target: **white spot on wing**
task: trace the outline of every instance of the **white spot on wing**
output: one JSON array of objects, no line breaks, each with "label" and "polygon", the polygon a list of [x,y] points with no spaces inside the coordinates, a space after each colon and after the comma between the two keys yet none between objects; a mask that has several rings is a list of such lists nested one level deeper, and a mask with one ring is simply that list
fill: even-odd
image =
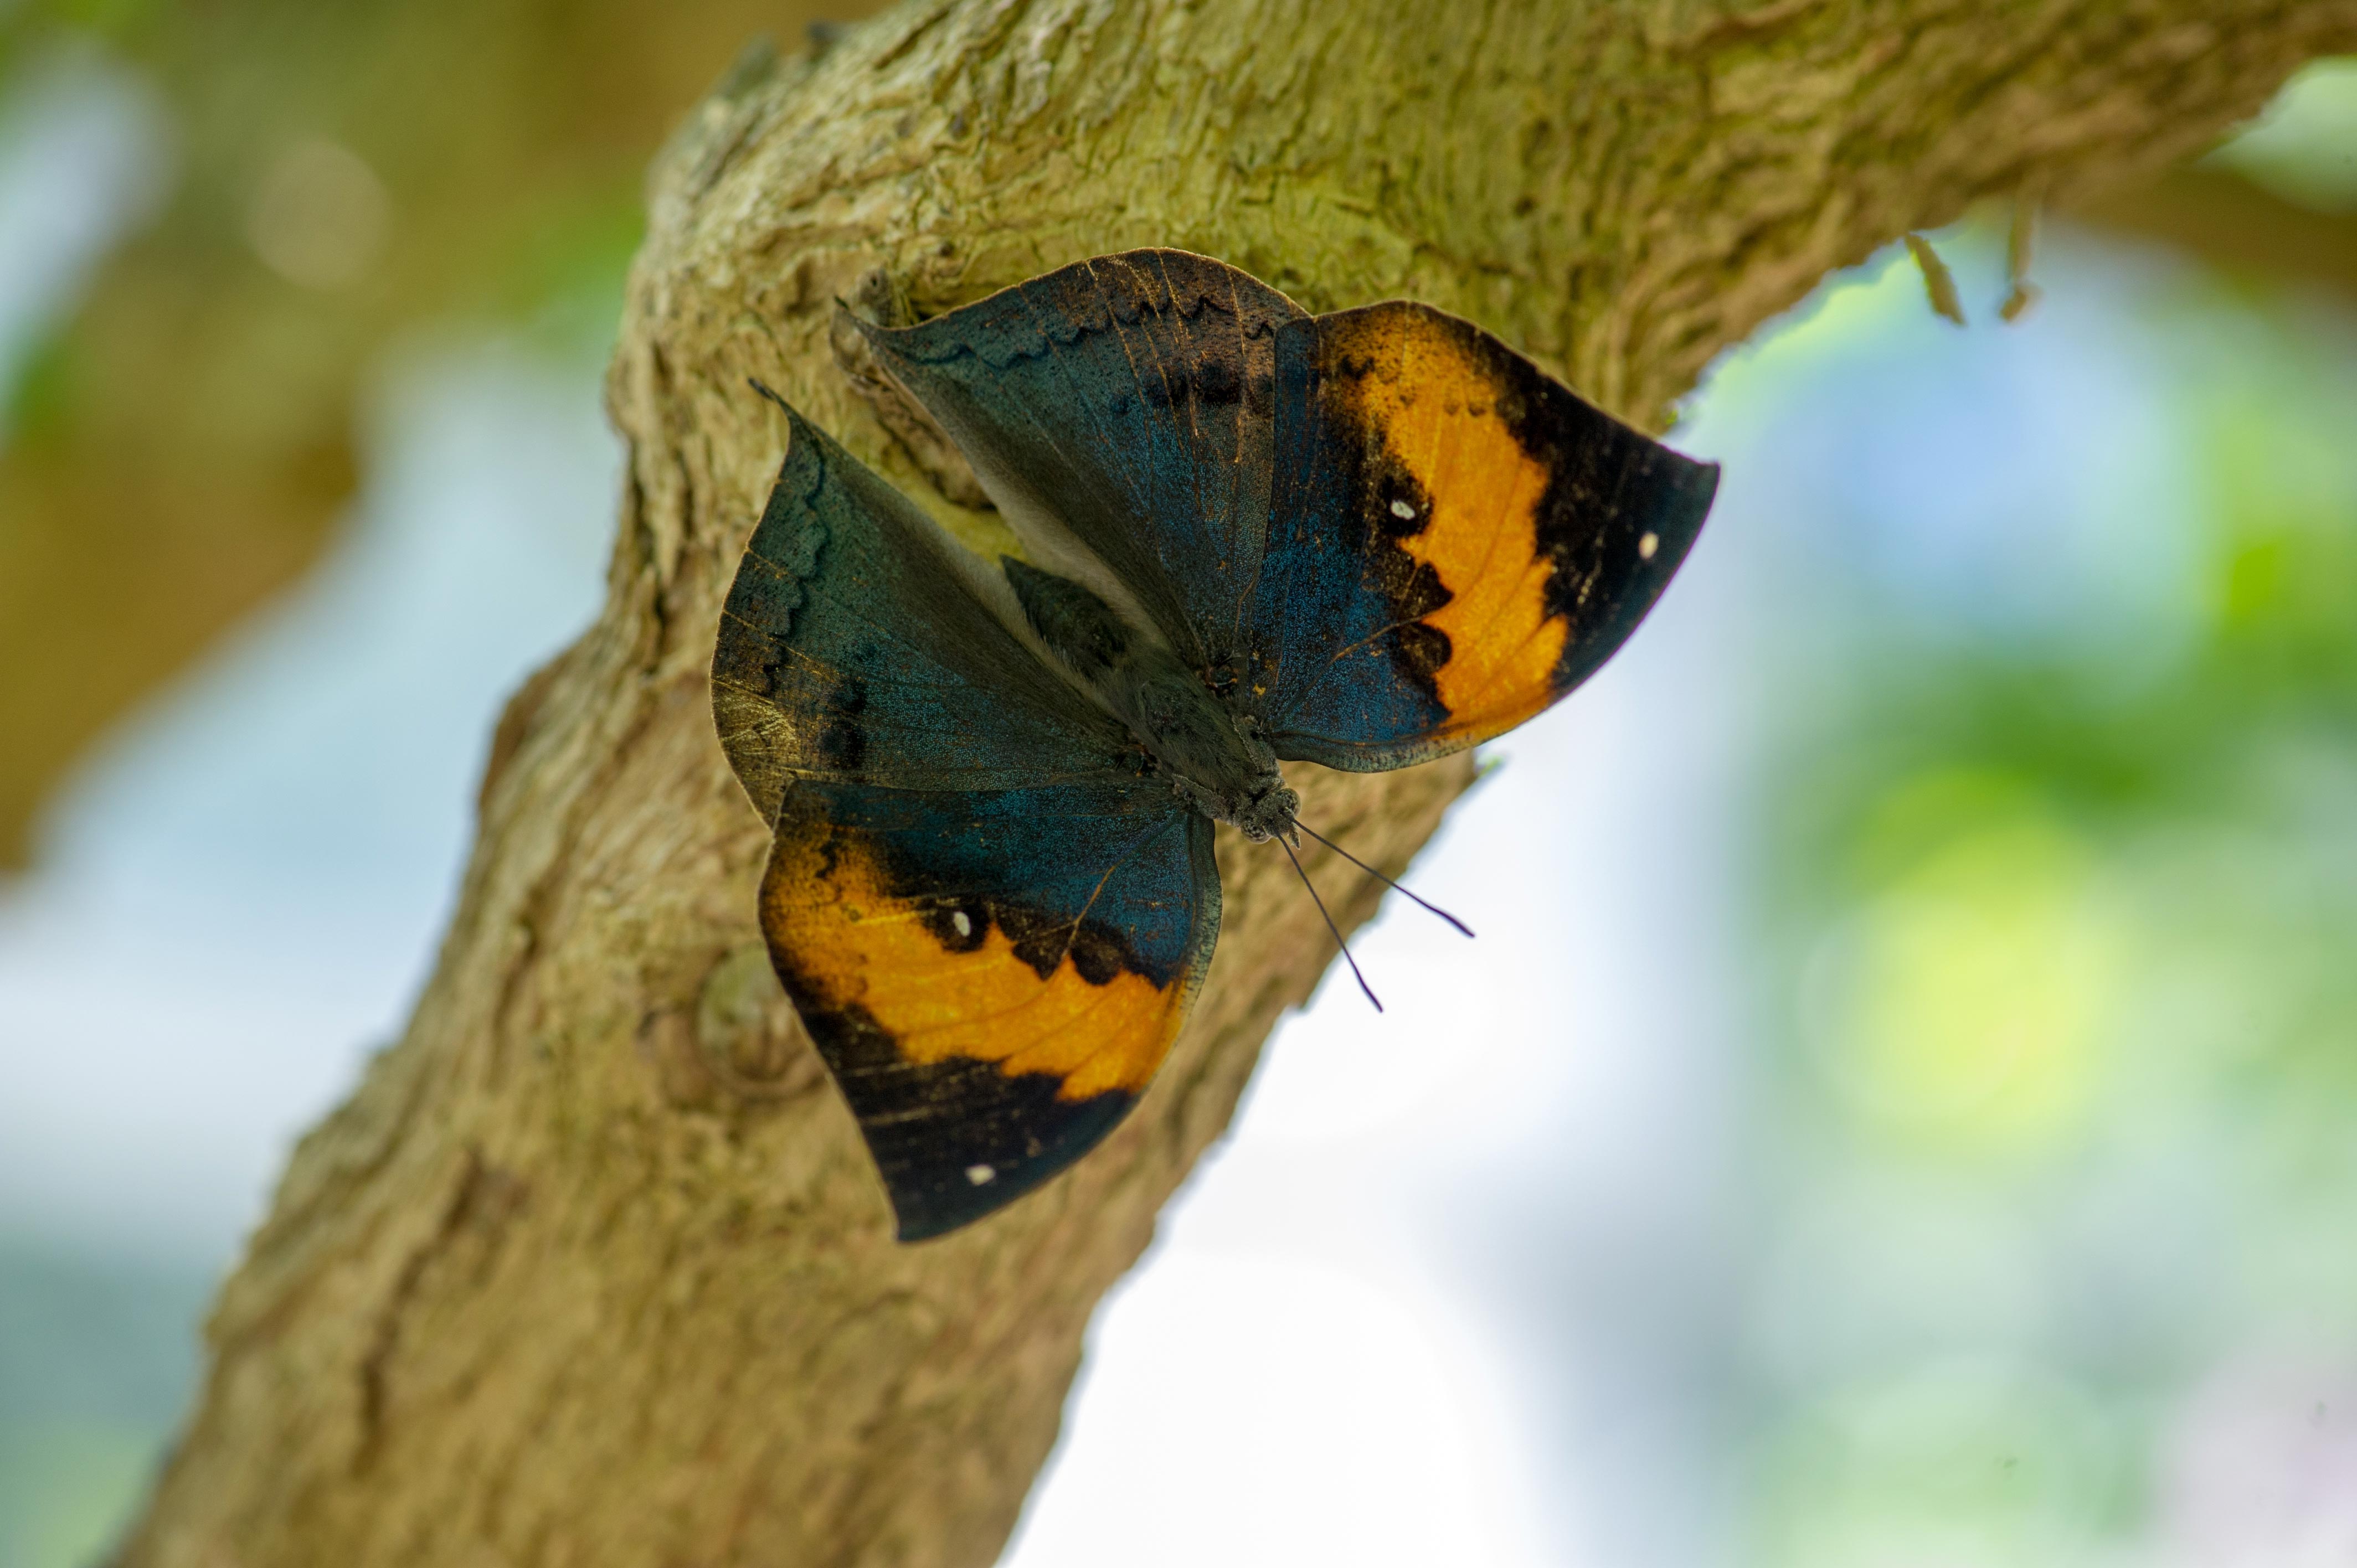
[{"label": "white spot on wing", "polygon": [[1651,560],[1658,551],[1660,542],[1657,533],[1649,531],[1641,538],[1638,548],[1641,559]]},{"label": "white spot on wing", "polygon": [[1412,504],[1403,499],[1395,499],[1390,503],[1390,510],[1394,516],[1402,520],[1412,520],[1416,515],[1415,510]]},{"label": "white spot on wing", "polygon": [[[971,937],[973,929],[973,923],[969,915],[962,909],[952,913],[952,924],[960,938]],[[985,1175],[979,1179],[987,1180],[987,1167],[974,1167],[985,1171]]]},{"label": "white spot on wing", "polygon": [[970,1183],[977,1187],[986,1185],[994,1179],[996,1173],[992,1165],[985,1164],[977,1164],[968,1167],[965,1174]]}]

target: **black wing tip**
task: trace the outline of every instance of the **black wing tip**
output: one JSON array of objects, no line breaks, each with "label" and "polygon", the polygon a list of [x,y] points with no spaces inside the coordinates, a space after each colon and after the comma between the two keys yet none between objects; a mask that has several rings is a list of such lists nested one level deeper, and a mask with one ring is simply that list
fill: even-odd
[{"label": "black wing tip", "polygon": [[[933,1240],[959,1231],[1019,1201],[1066,1170],[1086,1150],[1080,1150],[1062,1160],[1040,1160],[1037,1169],[1000,1176],[995,1168],[980,1161],[960,1172],[923,1185],[887,1181],[896,1221],[896,1241],[906,1244]],[[991,1169],[994,1174],[978,1181],[965,1172]]]},{"label": "black wing tip", "polygon": [[923,1212],[902,1207],[900,1199],[896,1196],[894,1201],[896,1222],[895,1241],[906,1245],[935,1240],[952,1233],[996,1210],[985,1209],[963,1218],[955,1218]]},{"label": "black wing tip", "polygon": [[[952,1154],[936,1144],[922,1167],[903,1166],[883,1172],[896,1219],[896,1240],[905,1244],[936,1239],[958,1231],[1006,1208],[1053,1181],[1103,1141],[1136,1103],[1137,1095],[1117,1089],[1060,1107],[1064,1112],[1039,1152],[1012,1155]],[[1042,1078],[1039,1085],[1052,1096],[1055,1079]]]},{"label": "black wing tip", "polygon": [[1724,469],[1717,461],[1692,459],[1661,444],[1654,444],[1674,461],[1673,477],[1659,488],[1654,519],[1650,526],[1661,535],[1669,548],[1668,570],[1674,571],[1698,538],[1713,509]]}]

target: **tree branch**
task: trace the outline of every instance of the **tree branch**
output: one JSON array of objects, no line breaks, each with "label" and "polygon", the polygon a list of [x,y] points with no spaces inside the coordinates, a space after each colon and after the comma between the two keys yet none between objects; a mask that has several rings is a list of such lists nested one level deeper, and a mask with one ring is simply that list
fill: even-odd
[{"label": "tree branch", "polygon": [[[854,1130],[760,967],[752,895],[766,845],[714,742],[704,688],[718,605],[779,457],[773,424],[743,380],[759,374],[978,542],[998,525],[934,493],[831,362],[828,313],[875,269],[931,311],[1086,254],[1157,242],[1220,254],[1320,310],[1407,294],[1480,319],[1619,411],[1654,424],[1714,355],[1888,239],[2023,188],[2061,199],[2192,153],[2312,54],[2357,46],[2357,0],[1919,0],[1349,5],[1287,0],[931,0],[851,30],[822,58],[747,73],[696,111],[659,165],[608,397],[632,448],[608,606],[597,624],[511,707],[461,907],[414,1021],[349,1103],[307,1140],[213,1320],[210,1382],[128,1562],[988,1563],[1049,1449],[1091,1311],[1148,1240],[1157,1209],[1227,1122],[1267,1028],[1311,988],[1333,950],[1282,861],[1223,841],[1227,926],[1197,1016],[1133,1120],[1064,1180],[968,1232],[903,1249]],[[1469,776],[1462,760],[1372,779],[1295,770],[1312,819],[1396,873]],[[1364,880],[1339,914],[1355,922],[1373,907]]]}]

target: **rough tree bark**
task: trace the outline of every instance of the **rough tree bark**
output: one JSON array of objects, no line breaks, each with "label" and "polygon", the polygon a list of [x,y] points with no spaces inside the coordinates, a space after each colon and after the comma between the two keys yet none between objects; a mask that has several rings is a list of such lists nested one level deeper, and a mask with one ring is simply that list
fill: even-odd
[{"label": "rough tree bark", "polygon": [[[989,1563],[1050,1445],[1092,1306],[1148,1241],[1157,1208],[1226,1123],[1266,1029],[1312,986],[1333,950],[1280,861],[1223,842],[1227,927],[1196,1019],[1133,1121],[1064,1181],[967,1233],[902,1249],[852,1126],[762,971],[751,917],[765,840],[715,745],[705,693],[717,606],[780,456],[780,427],[743,379],[767,378],[912,490],[926,487],[830,360],[828,312],[877,266],[931,311],[1085,254],[1156,242],[1222,255],[1323,310],[1405,294],[1480,319],[1624,415],[1654,426],[1710,359],[1836,268],[1988,196],[2069,197],[2191,154],[2311,55],[2357,47],[2357,0],[912,0],[809,59],[743,70],[694,113],[657,167],[609,401],[631,449],[608,607],[592,630],[519,693],[500,725],[464,899],[415,1017],[347,1105],[306,1140],[210,1324],[210,1380],[125,1560],[139,1564]],[[1397,869],[1468,778],[1462,760],[1389,776],[1306,779],[1316,814]],[[927,499],[975,539],[993,522]]]}]

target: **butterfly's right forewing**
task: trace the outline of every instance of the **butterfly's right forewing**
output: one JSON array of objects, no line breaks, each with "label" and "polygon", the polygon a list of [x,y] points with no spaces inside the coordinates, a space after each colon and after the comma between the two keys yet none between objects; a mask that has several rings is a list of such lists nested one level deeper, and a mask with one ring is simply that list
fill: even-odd
[{"label": "butterfly's right forewing", "polygon": [[1395,301],[1289,324],[1279,335],[1277,490],[1251,620],[1242,702],[1282,757],[1356,771],[1396,768],[1480,742],[1532,718],[1585,680],[1631,636],[1692,547],[1710,507],[1718,470],[1683,456],[1593,407],[1482,328],[1424,305]]}]

